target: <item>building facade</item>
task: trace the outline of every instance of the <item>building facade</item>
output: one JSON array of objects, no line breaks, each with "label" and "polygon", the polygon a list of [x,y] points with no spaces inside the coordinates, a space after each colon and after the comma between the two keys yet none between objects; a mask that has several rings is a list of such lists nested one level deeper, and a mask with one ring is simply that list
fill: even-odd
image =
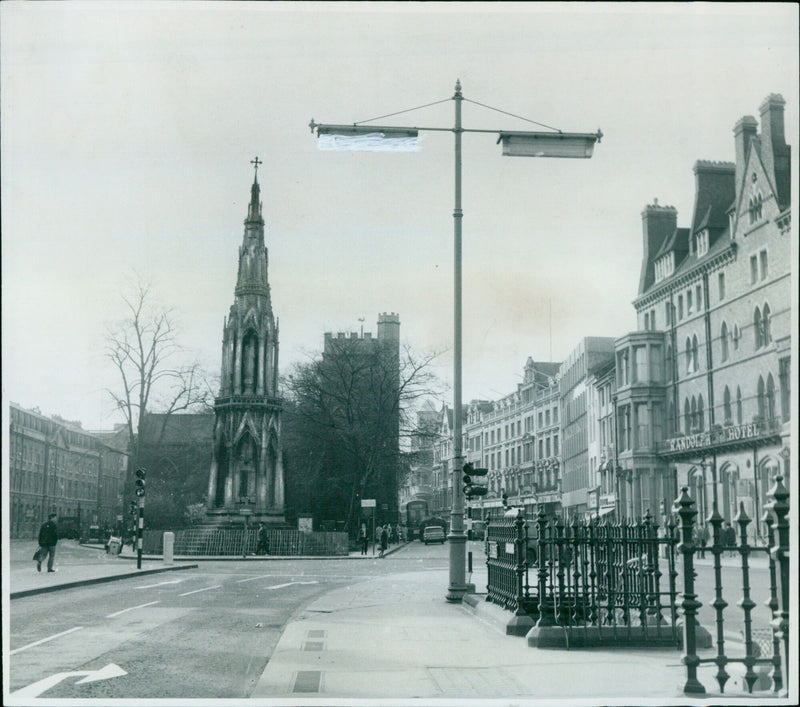
[{"label": "building facade", "polygon": [[127,468],[127,454],[105,444],[93,434],[81,429],[79,423],[66,421],[58,417],[48,418],[36,410],[28,410],[10,402],[9,409],[9,482],[10,538],[34,538],[49,513],[54,512],[60,516],[62,532],[72,534],[85,530],[91,524],[112,528],[123,511],[123,486]]},{"label": "building facade", "polygon": [[[677,212],[670,207],[648,206],[643,213],[644,249],[639,295],[634,303],[640,328],[660,337],[647,342],[649,354],[658,359],[657,348],[664,352],[664,393],[653,379],[649,403],[664,399],[664,419],[650,418],[656,458],[648,447],[648,462],[661,475],[674,478],[671,494],[680,486],[688,485],[704,519],[708,517],[715,497],[720,514],[729,522],[742,507],[751,518],[758,519],[776,472],[789,476],[791,323],[790,146],[784,141],[784,98],[773,93],[760,106],[760,126],[753,116],[742,117],[734,126],[734,163],[700,161],[695,164],[695,204],[689,228],[677,228]],[[618,418],[621,433],[627,434],[625,415],[620,407]],[[633,435],[642,424],[633,416]]]},{"label": "building facade", "polygon": [[242,245],[239,249],[238,274],[234,301],[223,327],[222,357],[220,389],[214,407],[213,453],[207,487],[207,511],[209,522],[216,523],[238,522],[250,516],[256,521],[278,524],[285,523],[284,482],[281,437],[281,420],[282,402],[278,395],[278,326],[273,314],[268,277],[268,253],[264,239],[264,224],[257,173],[258,163],[256,158],[256,177],[252,186]]},{"label": "building facade", "polygon": [[415,536],[421,522],[430,517],[433,506],[434,490],[434,449],[438,441],[438,433],[439,412],[429,400],[417,413],[416,434],[412,437],[410,450],[407,456],[408,462],[404,477],[399,489],[400,523],[406,527],[409,539]]},{"label": "building facade", "polygon": [[558,373],[562,436],[562,476],[561,499],[562,509],[567,518],[582,517],[589,513],[588,490],[594,486],[595,469],[590,467],[589,454],[589,432],[592,426],[587,410],[590,391],[589,380],[594,372],[605,367],[613,359],[614,339],[609,337],[585,337],[575,348],[561,365]]},{"label": "building facade", "polygon": [[[473,519],[481,519],[504,514],[507,505],[522,506],[530,511],[542,502],[549,514],[560,511],[560,437],[559,390],[557,378],[559,363],[535,362],[529,357],[523,371],[523,380],[513,392],[495,401],[474,400],[465,406],[462,445],[464,460],[488,471],[478,482],[487,486],[487,495],[473,499],[465,504]],[[439,422],[439,441],[434,453],[434,507],[437,514],[446,518],[451,510],[453,490],[452,409],[443,405]],[[457,492],[463,492],[460,483]]]}]

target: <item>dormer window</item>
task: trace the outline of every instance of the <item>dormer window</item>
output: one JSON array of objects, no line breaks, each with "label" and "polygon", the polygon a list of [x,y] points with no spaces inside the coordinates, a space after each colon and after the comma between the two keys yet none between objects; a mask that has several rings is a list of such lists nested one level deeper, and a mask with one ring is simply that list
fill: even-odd
[{"label": "dormer window", "polygon": [[698,258],[704,256],[708,252],[709,246],[709,237],[708,230],[704,229],[696,235],[696,244],[697,256]]},{"label": "dormer window", "polygon": [[671,275],[674,271],[674,252],[670,252],[659,258],[655,263],[655,277],[657,282]]}]

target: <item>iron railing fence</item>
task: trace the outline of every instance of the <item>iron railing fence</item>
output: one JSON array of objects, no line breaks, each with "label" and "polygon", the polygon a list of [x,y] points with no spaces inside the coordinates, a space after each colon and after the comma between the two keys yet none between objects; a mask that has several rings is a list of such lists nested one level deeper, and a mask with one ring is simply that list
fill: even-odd
[{"label": "iron railing fence", "polygon": [[[496,518],[487,525],[486,546],[488,574],[487,599],[515,612],[514,622],[525,615],[537,629],[555,626],[565,629],[565,636],[582,640],[583,645],[623,642],[644,645],[682,644],[687,674],[684,693],[701,695],[706,691],[696,673],[701,665],[716,666],[715,678],[722,693],[731,676],[726,668],[743,666],[743,683],[748,692],[767,683],[776,694],[786,689],[788,670],[790,578],[789,569],[789,493],[780,474],[769,492],[763,522],[767,529],[767,545],[756,545],[743,503],[734,521],[738,527],[735,542],[723,541],[723,519],[715,505],[707,521],[712,527],[711,544],[704,549],[712,554],[713,595],[703,599],[715,612],[711,636],[697,623],[698,610],[704,605],[696,593],[694,555],[701,547],[694,544],[696,505],[685,486],[673,509],[678,519],[660,528],[649,514],[634,522],[573,521],[568,525],[540,511],[533,520],[526,520],[520,510],[516,518]],[[751,577],[753,555],[766,555],[768,586],[755,597]],[[770,613],[769,630],[754,624],[754,613],[761,601]],[[736,648],[726,648],[726,635],[739,631],[744,641]],[[698,655],[701,632],[714,655]],[[723,588],[723,576],[730,577],[732,568],[740,580]],[[735,556],[735,566],[725,562],[726,573],[722,573],[724,555]],[[678,595],[678,578],[684,590]]]},{"label": "iron railing fence", "polygon": [[[683,662],[686,666],[687,676],[683,691],[688,694],[704,694],[706,690],[697,675],[698,667],[705,664],[717,666],[715,678],[722,693],[731,676],[725,668],[739,664],[744,666],[743,684],[750,694],[761,680],[754,667],[760,666],[768,670],[772,690],[777,694],[783,689],[789,674],[788,654],[789,632],[789,493],[779,474],[767,495],[771,501],[765,505],[763,521],[767,528],[767,546],[751,545],[750,526],[752,522],[741,503],[734,521],[739,528],[733,544],[723,541],[723,518],[718,511],[715,498],[708,522],[712,527],[710,551],[713,555],[714,599],[705,601],[715,610],[714,635],[715,655],[700,657],[698,653],[696,616],[702,604],[695,590],[694,552],[699,548],[693,544],[696,513],[694,500],[689,496],[688,487],[683,487],[675,504],[681,521],[679,550],[682,555],[683,592],[680,606],[683,610],[684,652]],[[769,596],[752,597],[751,557],[765,553],[768,567]],[[733,586],[742,593],[738,601],[732,601],[730,586],[723,587],[721,558],[725,553],[735,555],[741,581]],[[744,655],[733,655],[726,647],[726,621],[729,625],[734,620],[743,638]],[[753,627],[754,612],[758,607],[757,599],[771,612],[770,630]]]},{"label": "iron railing fence", "polygon": [[[258,545],[258,529],[202,527],[175,531],[175,538],[173,551],[175,555],[197,556],[210,555],[231,556],[248,554],[255,555]],[[269,554],[280,556],[334,556],[347,555],[349,550],[347,532],[302,532],[297,529],[268,529]],[[143,540],[143,553],[148,554],[163,554],[163,531],[145,529]]]},{"label": "iron railing fence", "polygon": [[661,530],[649,514],[639,521],[612,523],[595,519],[564,524],[560,518],[550,518],[541,510],[533,520],[525,520],[521,513],[515,518],[496,519],[489,524],[487,536],[488,600],[521,614],[526,614],[539,626],[559,626],[583,632],[588,641],[588,628],[593,627],[593,642],[633,642],[650,645],[678,644],[680,637],[677,625],[675,549],[678,543],[674,523]]}]

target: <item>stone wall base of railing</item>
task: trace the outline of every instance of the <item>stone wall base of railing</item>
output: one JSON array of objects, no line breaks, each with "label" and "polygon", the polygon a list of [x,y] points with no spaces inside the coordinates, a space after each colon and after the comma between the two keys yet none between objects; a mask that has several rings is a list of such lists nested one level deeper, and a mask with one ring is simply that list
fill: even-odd
[{"label": "stone wall base of railing", "polygon": [[631,627],[630,636],[626,627],[617,627],[616,635],[611,627],[583,626],[564,627],[560,626],[533,626],[525,636],[528,647],[560,649],[603,647],[649,647],[678,648],[676,641],[668,631],[664,631],[659,637],[652,629],[645,632],[639,627]]},{"label": "stone wall base of railing", "polygon": [[526,614],[514,615],[506,625],[506,635],[510,635],[523,637],[527,635],[529,631],[533,628],[535,623],[533,619]]}]

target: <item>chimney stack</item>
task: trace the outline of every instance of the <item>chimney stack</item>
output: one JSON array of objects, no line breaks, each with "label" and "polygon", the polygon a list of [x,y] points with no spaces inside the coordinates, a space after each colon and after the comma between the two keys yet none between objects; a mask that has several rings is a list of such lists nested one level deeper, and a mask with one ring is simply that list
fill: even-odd
[{"label": "chimney stack", "polygon": [[743,187],[744,172],[746,160],[751,140],[756,137],[757,126],[757,122],[754,117],[748,115],[741,118],[736,124],[734,128],[735,146],[735,162],[736,166],[735,170],[736,188],[738,194]]},{"label": "chimney stack", "polygon": [[654,269],[654,260],[663,243],[675,233],[677,226],[677,209],[672,206],[660,206],[657,199],[654,199],[654,204],[646,206],[642,212],[643,234],[643,252],[642,269],[640,277],[639,294],[643,294],[653,283],[655,278]]},{"label": "chimney stack", "polygon": [[760,107],[762,142],[761,156],[765,169],[777,192],[779,205],[781,209],[789,205],[790,165],[790,148],[786,145],[784,130],[784,111],[785,101],[780,94],[770,94],[762,103]]}]

